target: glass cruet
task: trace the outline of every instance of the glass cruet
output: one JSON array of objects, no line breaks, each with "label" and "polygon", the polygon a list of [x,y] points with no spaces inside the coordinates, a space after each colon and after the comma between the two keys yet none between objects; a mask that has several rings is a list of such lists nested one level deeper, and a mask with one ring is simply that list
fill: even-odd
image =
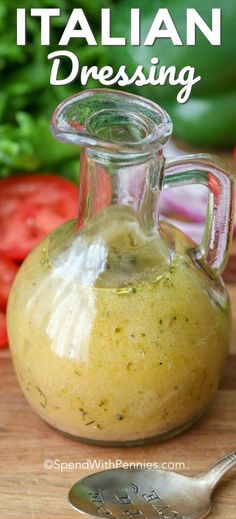
[{"label": "glass cruet", "polygon": [[[226,163],[211,155],[192,155],[165,162],[163,147],[172,133],[172,124],[168,115],[161,107],[141,97],[113,90],[100,89],[85,91],[63,102],[53,114],[52,127],[56,139],[81,147],[78,219],[61,226],[37,247],[27,258],[18,274],[11,293],[8,311],[8,324],[11,350],[16,371],[24,394],[35,411],[48,423],[77,439],[110,445],[134,444],[173,436],[190,426],[204,411],[216,392],[227,355],[230,329],[230,311],[228,297],[220,275],[227,261],[232,234],[234,207],[234,184]],[[209,191],[208,215],[202,244],[198,246],[175,227],[159,219],[159,197],[161,189],[195,183],[205,184]]]}]

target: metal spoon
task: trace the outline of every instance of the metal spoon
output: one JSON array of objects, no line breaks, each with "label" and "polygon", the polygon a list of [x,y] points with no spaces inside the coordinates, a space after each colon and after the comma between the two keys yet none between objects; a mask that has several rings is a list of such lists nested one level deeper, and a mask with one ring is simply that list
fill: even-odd
[{"label": "metal spoon", "polygon": [[93,474],[77,482],[71,489],[69,493],[69,501],[76,510],[97,517],[109,517],[119,519],[131,518],[150,519],[156,518],[171,519],[201,519],[207,516],[211,509],[211,504],[210,500],[212,492],[226,472],[236,466],[236,450],[221,459],[207,470],[195,476],[189,477],[177,473],[159,469],[127,469],[123,468],[104,471]]}]

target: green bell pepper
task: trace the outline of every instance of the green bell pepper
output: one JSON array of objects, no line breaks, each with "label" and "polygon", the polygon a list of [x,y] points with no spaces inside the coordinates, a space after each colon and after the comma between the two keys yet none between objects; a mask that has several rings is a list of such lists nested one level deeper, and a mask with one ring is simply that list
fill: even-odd
[{"label": "green bell pepper", "polygon": [[236,87],[235,90],[230,91],[225,94],[203,98],[196,98],[192,97],[186,104],[173,103],[166,101],[163,104],[170,115],[174,123],[174,132],[177,137],[186,142],[193,145],[217,148],[224,147],[231,147],[236,145]]},{"label": "green bell pepper", "polygon": [[[141,87],[130,85],[128,89],[154,100],[168,110],[173,120],[175,135],[183,139],[188,143],[197,145],[215,147],[233,145],[236,141],[236,57],[235,32],[236,4],[235,0],[197,0],[171,0],[167,2],[163,0],[139,0],[138,5],[141,12],[141,27],[142,43],[139,47],[131,46],[129,38],[130,30],[130,9],[138,6],[136,0],[122,0],[112,8],[113,18],[112,35],[117,36],[126,36],[128,44],[114,52],[114,47],[110,47],[110,59],[113,66],[116,70],[124,63],[127,67],[127,71],[130,76],[139,64],[144,65],[144,74],[148,75],[151,57],[158,57],[161,65],[168,67],[175,65],[178,72],[187,65],[195,67],[195,74],[202,77],[201,81],[194,85],[190,98],[185,105],[177,104],[176,96],[181,87],[176,87],[169,85],[168,80],[164,86],[145,85]],[[213,8],[222,8],[222,46],[212,46],[201,32],[197,31],[197,42],[195,46],[186,46],[186,8],[196,8],[201,17],[211,26],[211,13]],[[168,8],[184,46],[174,46],[170,39],[162,39],[156,40],[153,46],[144,46],[143,43],[149,31],[158,8]]]},{"label": "green bell pepper", "polygon": [[[127,46],[119,47],[115,53],[113,47],[109,47],[111,64],[117,69],[124,63],[130,75],[136,68],[140,64],[144,65],[144,73],[148,74],[150,67],[150,61],[152,57],[159,57],[160,65],[169,66],[176,66],[178,74],[183,67],[191,65],[196,68],[196,74],[202,77],[201,81],[193,87],[193,95],[197,96],[222,92],[236,84],[236,56],[235,33],[236,5],[235,0],[206,0],[171,0],[167,2],[163,0],[138,0],[122,0],[112,7],[112,35],[127,37]],[[211,26],[212,8],[222,8],[222,44],[218,46],[212,46],[203,34],[198,29],[196,46],[186,46],[186,10],[191,7],[196,8],[200,16]],[[151,27],[158,8],[168,8],[177,30],[183,43],[182,46],[175,46],[169,38],[156,40],[153,46],[144,46],[143,43]],[[142,94],[156,101],[165,97],[176,97],[176,89],[167,82],[164,86],[158,86],[146,85],[142,87]],[[141,37],[142,43],[139,47],[130,45],[130,9],[139,7],[141,15]],[[131,88],[137,90],[134,84]]]}]

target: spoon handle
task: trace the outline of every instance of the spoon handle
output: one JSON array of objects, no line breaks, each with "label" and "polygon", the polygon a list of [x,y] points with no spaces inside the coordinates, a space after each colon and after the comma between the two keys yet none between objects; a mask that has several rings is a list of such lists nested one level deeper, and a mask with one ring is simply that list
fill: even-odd
[{"label": "spoon handle", "polygon": [[229,453],[220,459],[213,465],[208,469],[197,476],[197,480],[198,479],[208,486],[213,490],[225,474],[234,467],[236,466],[236,450],[230,453]]}]

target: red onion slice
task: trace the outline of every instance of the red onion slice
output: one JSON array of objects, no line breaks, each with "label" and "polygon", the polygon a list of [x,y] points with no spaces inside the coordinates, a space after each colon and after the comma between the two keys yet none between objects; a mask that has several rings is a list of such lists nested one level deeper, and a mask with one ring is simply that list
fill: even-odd
[{"label": "red onion slice", "polygon": [[170,213],[179,214],[194,222],[204,222],[206,218],[207,211],[208,197],[208,190],[205,186],[197,185],[192,185],[190,186],[185,186],[176,188],[166,189],[161,192],[160,203],[160,209],[163,214],[168,214]]},{"label": "red onion slice", "polygon": [[[163,190],[161,193],[160,202],[160,210],[163,215],[169,216],[173,215],[176,219],[178,216],[186,218],[187,222],[183,222],[179,221],[179,225],[191,225],[189,221],[194,223],[203,224],[206,220],[208,200],[208,190],[205,186],[197,185],[191,185]],[[236,217],[235,215],[234,231],[236,232]]]},{"label": "red onion slice", "polygon": [[[160,210],[166,221],[168,221],[184,232],[198,244],[201,242],[204,232],[205,222],[207,214],[208,196],[208,189],[204,186],[196,184],[195,185],[185,186],[162,190],[160,198]],[[166,157],[170,158],[183,155],[187,152],[179,148],[172,140],[167,146],[165,150]],[[234,231],[236,234],[236,207],[235,210],[235,216]],[[181,221],[184,217],[187,221]],[[235,159],[236,157],[236,146],[235,148]],[[178,220],[178,215],[180,216],[180,220]]]}]

